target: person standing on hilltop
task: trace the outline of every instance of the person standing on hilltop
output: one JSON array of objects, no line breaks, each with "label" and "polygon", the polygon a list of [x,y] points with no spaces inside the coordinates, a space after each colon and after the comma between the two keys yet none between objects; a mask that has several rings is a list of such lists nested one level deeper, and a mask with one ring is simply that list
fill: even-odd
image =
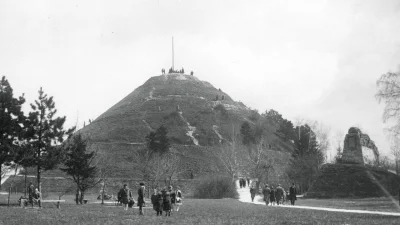
[{"label": "person standing on hilltop", "polygon": [[139,211],[139,215],[144,215],[143,211],[143,207],[145,204],[145,199],[144,201],[145,197],[144,198],[145,190],[145,186],[144,182],[140,182],[140,186],[138,190],[138,201]]},{"label": "person standing on hilltop", "polygon": [[[292,183],[292,185],[289,189],[289,196],[291,203],[291,205],[295,205],[295,201],[297,200],[297,195],[296,197],[297,192],[295,184],[296,183]],[[399,195],[400,193],[400,187],[399,189]],[[400,204],[400,199],[399,202]]]}]

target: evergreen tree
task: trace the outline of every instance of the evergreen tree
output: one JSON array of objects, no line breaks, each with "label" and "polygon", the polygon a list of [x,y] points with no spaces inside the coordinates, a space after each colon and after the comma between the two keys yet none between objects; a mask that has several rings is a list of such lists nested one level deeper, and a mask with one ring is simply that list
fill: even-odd
[{"label": "evergreen tree", "polygon": [[242,141],[243,145],[247,146],[255,143],[255,140],[253,132],[249,123],[250,122],[245,121],[241,126],[240,132],[243,138]]},{"label": "evergreen tree", "polygon": [[77,186],[77,190],[81,191],[81,199],[76,198],[76,204],[78,204],[78,200],[82,205],[82,201],[84,198],[84,194],[87,189],[95,186],[101,180],[96,180],[97,171],[97,167],[95,165],[91,165],[95,156],[95,152],[91,152],[87,153],[88,140],[83,139],[82,134],[77,134],[68,139],[63,148],[65,155],[63,162],[64,167],[59,169],[61,170],[70,176],[71,176],[74,182]]},{"label": "evergreen tree", "polygon": [[168,152],[170,147],[170,144],[169,139],[167,136],[168,133],[167,128],[162,125],[155,131],[157,132],[150,132],[146,137],[146,141],[148,149],[151,151],[151,154],[156,153],[163,154]]},{"label": "evergreen tree", "polygon": [[56,146],[63,142],[66,135],[70,136],[75,128],[72,128],[66,131],[63,126],[66,119],[66,116],[54,118],[57,111],[55,108],[55,104],[52,97],[48,97],[43,91],[41,87],[39,91],[39,96],[37,100],[35,100],[35,104],[31,104],[31,111],[25,123],[26,132],[25,134],[29,145],[29,149],[31,152],[24,154],[30,159],[25,159],[25,160],[29,166],[37,166],[37,184],[40,192],[41,190],[41,174],[42,170],[46,170],[53,169],[59,162],[61,149]]},{"label": "evergreen tree", "polygon": [[15,98],[13,95],[13,90],[7,79],[3,76],[0,82],[0,172],[1,170],[0,179],[0,189],[1,187],[1,179],[5,171],[4,166],[9,166],[14,159],[14,151],[18,146],[18,140],[20,139],[23,128],[22,124],[24,123],[25,118],[21,109],[22,105],[25,101],[24,97]]},{"label": "evergreen tree", "polygon": [[315,134],[310,127],[306,124],[307,125],[296,127],[296,133],[300,131],[300,137],[294,140],[294,144],[295,148],[292,154],[292,158],[289,169],[288,174],[290,178],[297,181],[302,184],[303,188],[307,190],[316,176],[319,169],[323,162],[324,157],[319,147],[317,139]]}]

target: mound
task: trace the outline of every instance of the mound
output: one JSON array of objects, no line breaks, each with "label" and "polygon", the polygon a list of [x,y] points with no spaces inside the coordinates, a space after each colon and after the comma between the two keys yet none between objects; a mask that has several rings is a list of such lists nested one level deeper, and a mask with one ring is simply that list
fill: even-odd
[{"label": "mound", "polygon": [[320,173],[305,197],[310,198],[330,198],[363,197],[381,197],[389,195],[397,195],[400,182],[400,177],[396,176],[396,175],[382,169],[356,164],[326,164],[321,167]]}]

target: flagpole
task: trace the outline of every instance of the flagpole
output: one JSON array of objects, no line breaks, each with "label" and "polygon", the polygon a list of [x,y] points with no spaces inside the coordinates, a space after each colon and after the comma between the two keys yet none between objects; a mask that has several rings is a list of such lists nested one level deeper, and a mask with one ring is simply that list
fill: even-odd
[{"label": "flagpole", "polygon": [[172,36],[172,68],[174,71],[174,41]]}]

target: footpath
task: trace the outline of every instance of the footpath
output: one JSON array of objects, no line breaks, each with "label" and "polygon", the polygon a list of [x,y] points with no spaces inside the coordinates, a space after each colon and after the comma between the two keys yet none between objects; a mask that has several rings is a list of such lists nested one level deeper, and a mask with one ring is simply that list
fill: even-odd
[{"label": "footpath", "polygon": [[251,201],[250,189],[246,182],[246,187],[242,188],[239,187],[239,183],[237,180],[236,185],[236,186],[239,196],[239,201],[253,204],[262,205],[265,207],[274,207],[295,208],[301,209],[318,210],[322,211],[341,212],[350,213],[371,214],[380,215],[399,216],[400,218],[400,213],[392,212],[373,211],[363,210],[358,210],[342,209],[334,208],[318,207],[302,206],[294,205],[296,206],[288,205],[284,205],[266,206],[262,199],[262,196],[258,195],[255,196],[254,202]]}]

